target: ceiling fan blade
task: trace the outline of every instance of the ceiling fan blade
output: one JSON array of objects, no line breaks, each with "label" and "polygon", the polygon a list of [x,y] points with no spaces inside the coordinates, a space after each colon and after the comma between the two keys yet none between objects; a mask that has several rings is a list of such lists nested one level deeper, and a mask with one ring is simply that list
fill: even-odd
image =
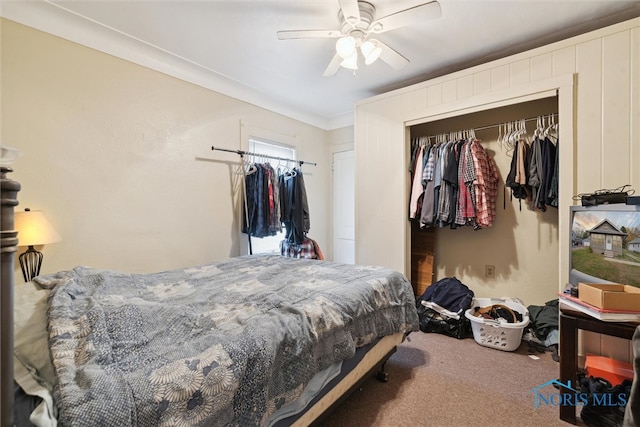
[{"label": "ceiling fan blade", "polygon": [[384,43],[378,40],[377,42],[382,50],[380,58],[389,65],[396,70],[400,70],[410,63],[408,59]]},{"label": "ceiling fan blade", "polygon": [[285,30],[283,31],[278,31],[277,34],[278,39],[283,40],[291,39],[314,38],[336,38],[342,36],[342,33],[338,30]]},{"label": "ceiling fan blade", "polygon": [[380,33],[406,26],[439,18],[442,14],[440,4],[436,1],[431,2],[420,5],[383,17],[372,22],[369,27],[368,32],[373,33]]},{"label": "ceiling fan blade", "polygon": [[344,19],[353,26],[360,22],[361,18],[360,16],[360,12],[357,0],[339,0],[340,5]]},{"label": "ceiling fan blade", "polygon": [[343,58],[339,56],[341,55],[335,54],[331,61],[326,69],[323,74],[323,77],[327,77],[335,75],[338,70],[343,59]]}]

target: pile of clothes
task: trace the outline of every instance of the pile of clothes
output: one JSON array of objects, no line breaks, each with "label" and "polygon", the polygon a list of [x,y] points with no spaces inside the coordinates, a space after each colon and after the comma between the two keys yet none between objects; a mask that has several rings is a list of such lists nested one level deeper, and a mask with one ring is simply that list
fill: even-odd
[{"label": "pile of clothes", "polygon": [[476,307],[476,308],[473,314],[474,316],[497,321],[500,323],[517,323],[522,322],[522,314],[512,309],[508,306],[503,304],[494,304],[486,307]]},{"label": "pile of clothes", "polygon": [[555,299],[550,301],[546,302],[544,306],[531,305],[527,307],[530,317],[530,323],[524,331],[523,340],[528,343],[530,354],[539,353],[544,353],[548,351],[552,352],[552,357],[557,363],[559,360],[558,350],[559,334],[559,300]]},{"label": "pile of clothes", "polygon": [[464,312],[470,308],[473,302],[475,293],[455,277],[446,277],[429,286],[421,297],[416,302],[419,318],[420,330],[426,333],[438,333],[448,335],[460,339],[472,336],[471,322],[464,316]]}]

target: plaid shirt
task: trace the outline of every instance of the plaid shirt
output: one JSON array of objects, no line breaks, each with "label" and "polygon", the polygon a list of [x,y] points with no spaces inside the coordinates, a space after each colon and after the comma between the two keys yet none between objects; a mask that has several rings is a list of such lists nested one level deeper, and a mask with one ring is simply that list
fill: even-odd
[{"label": "plaid shirt", "polygon": [[458,192],[456,204],[456,216],[454,222],[457,225],[467,225],[467,218],[475,218],[475,211],[469,190],[469,186],[466,181],[465,174],[467,167],[467,160],[471,154],[468,149],[469,143],[466,142],[460,146],[460,155],[458,159]]},{"label": "plaid shirt", "polygon": [[287,257],[295,258],[316,259],[322,259],[323,257],[318,254],[316,250],[316,247],[312,239],[306,238],[302,243],[298,244],[294,242],[285,239],[280,242],[280,247],[281,255]]},{"label": "plaid shirt", "polygon": [[477,139],[471,142],[471,149],[475,171],[477,177],[473,184],[473,188],[476,196],[476,214],[477,222],[480,227],[489,227],[493,224],[496,214],[496,208],[497,186],[499,178],[495,161],[486,152]]},{"label": "plaid shirt", "polygon": [[463,204],[462,217],[464,218],[463,225],[471,221],[475,221],[476,216],[475,205],[476,207],[475,193],[472,188],[473,183],[476,179],[476,169],[475,171],[471,147],[471,143],[469,142],[465,144],[463,151],[465,155],[465,161],[463,167],[463,171],[461,185],[461,189],[464,189],[463,194],[465,199]]}]

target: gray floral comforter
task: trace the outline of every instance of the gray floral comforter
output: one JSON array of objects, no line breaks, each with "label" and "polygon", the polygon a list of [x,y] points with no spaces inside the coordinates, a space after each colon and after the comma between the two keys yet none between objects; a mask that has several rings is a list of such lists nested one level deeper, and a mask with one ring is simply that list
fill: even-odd
[{"label": "gray floral comforter", "polygon": [[131,274],[80,267],[43,278],[54,285],[49,301],[49,341],[57,378],[54,394],[58,406],[60,424],[77,426],[261,426],[273,411],[296,399],[314,374],[336,362],[352,356],[356,348],[388,334],[418,330],[418,322],[412,288],[402,274],[384,268],[346,265],[323,261],[294,259],[277,256],[245,256],[197,267],[150,274]]}]

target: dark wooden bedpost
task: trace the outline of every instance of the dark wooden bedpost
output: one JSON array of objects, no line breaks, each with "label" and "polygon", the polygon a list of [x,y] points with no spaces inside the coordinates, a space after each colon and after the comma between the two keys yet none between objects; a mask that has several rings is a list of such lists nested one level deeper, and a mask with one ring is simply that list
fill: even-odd
[{"label": "dark wooden bedpost", "polygon": [[17,232],[14,228],[14,207],[18,205],[17,194],[20,190],[20,184],[6,177],[7,172],[12,172],[11,168],[4,166],[0,166],[0,189],[1,195],[0,218],[0,251],[1,257],[0,272],[1,276],[0,289],[0,387],[1,404],[0,409],[0,426],[5,427],[13,426],[13,410],[14,398],[13,375],[13,349],[14,345],[13,324],[14,254],[17,250],[18,241]]}]

